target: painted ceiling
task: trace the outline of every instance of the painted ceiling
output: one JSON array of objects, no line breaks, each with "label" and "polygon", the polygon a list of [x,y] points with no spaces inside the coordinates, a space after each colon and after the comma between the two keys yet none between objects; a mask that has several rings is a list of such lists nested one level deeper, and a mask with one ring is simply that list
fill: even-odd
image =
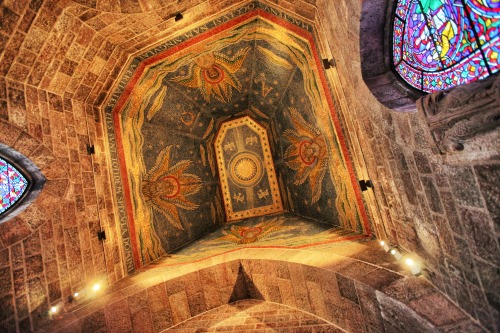
[{"label": "painted ceiling", "polygon": [[[267,200],[266,191],[280,209],[327,226],[319,231],[324,242],[324,228],[344,228],[365,237],[371,233],[352,166],[315,42],[316,35],[314,26],[264,2],[252,1],[238,8],[222,13],[143,52],[130,61],[106,106],[107,131],[114,175],[117,201],[128,270],[131,271],[216,230],[232,230],[228,220],[239,219],[228,215],[228,199],[242,211],[256,211]],[[215,139],[220,128],[237,119],[247,119],[258,124],[254,139],[251,129],[227,130],[229,136],[241,136],[241,141],[225,141],[218,154],[215,148]],[[233,147],[235,156],[245,157],[229,164],[240,179],[229,183],[220,178],[228,171],[223,163],[217,167],[217,161],[224,158],[223,151],[231,152]],[[271,228],[266,219],[255,226],[244,224],[238,230],[240,236],[253,230]],[[252,182],[257,171],[266,174],[271,168],[275,175],[264,182]],[[269,140],[260,153],[249,146],[264,142],[264,135]],[[304,228],[294,227],[288,231],[300,235]],[[256,167],[260,162],[265,167],[262,172]],[[260,211],[249,216],[263,215]]]}]

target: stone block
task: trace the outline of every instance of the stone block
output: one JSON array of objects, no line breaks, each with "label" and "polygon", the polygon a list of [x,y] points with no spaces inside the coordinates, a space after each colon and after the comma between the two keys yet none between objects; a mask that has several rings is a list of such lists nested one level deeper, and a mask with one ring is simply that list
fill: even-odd
[{"label": "stone block", "polygon": [[356,304],[359,304],[359,302],[355,286],[353,281],[350,279],[339,274],[336,274],[336,276],[339,292],[340,290],[340,295],[345,298]]},{"label": "stone block", "polygon": [[463,235],[463,228],[457,212],[453,197],[450,192],[440,192],[441,197],[449,224],[453,232],[459,235]]},{"label": "stone block", "polygon": [[378,302],[379,302],[382,316],[385,322],[390,323],[388,324],[384,323],[384,325],[389,332],[404,332],[410,329],[415,332],[431,332],[435,333],[439,331],[424,318],[423,318],[413,310],[407,306],[389,297],[382,293],[377,291],[376,294]]},{"label": "stone block", "polygon": [[28,317],[29,314],[28,299],[26,295],[20,295],[22,296],[16,298],[16,305],[17,317],[20,319]]},{"label": "stone block", "polygon": [[43,260],[41,255],[35,255],[25,259],[26,265],[26,269],[27,279],[31,279],[39,275],[43,272]]},{"label": "stone block", "polygon": [[500,232],[500,189],[498,185],[500,182],[500,171],[498,165],[483,165],[479,166],[475,166],[474,169],[481,191],[481,193],[486,203],[491,219],[495,222],[495,226],[496,232]]},{"label": "stone block", "polygon": [[410,302],[410,306],[418,313],[438,327],[455,322],[458,322],[465,318],[465,314],[442,294],[438,292],[433,292]]},{"label": "stone block", "polygon": [[195,294],[188,294],[187,298],[188,300],[189,307],[191,316],[195,316],[204,312],[208,310],[207,309],[204,297],[204,293],[203,292],[199,292]]},{"label": "stone block", "polygon": [[185,291],[182,291],[175,294],[169,296],[169,302],[171,306],[172,311],[173,323],[177,324],[185,320],[186,320],[192,316],[190,310],[188,301],[186,295]]},{"label": "stone block", "polygon": [[104,310],[105,315],[105,319],[110,333],[129,333],[133,332],[132,327],[131,319],[128,306],[127,297],[106,306]]},{"label": "stone block", "polygon": [[479,187],[474,174],[472,168],[468,167],[454,167],[448,166],[448,173],[453,196],[460,205],[478,207],[483,207]]},{"label": "stone block", "polygon": [[10,220],[1,224],[0,227],[0,239],[4,245],[11,245],[29,236],[32,232],[27,223],[23,220],[18,217],[15,217]]},{"label": "stone block", "polygon": [[439,193],[435,185],[435,183],[431,177],[421,177],[422,184],[424,188],[426,196],[427,201],[429,205],[429,207],[433,212],[442,213],[443,211],[443,206],[442,206]]},{"label": "stone block", "polygon": [[496,237],[493,234],[493,228],[490,221],[489,216],[481,212],[467,209],[461,209],[460,213],[466,231],[467,239],[473,253],[485,259],[497,264],[500,262],[499,251]]},{"label": "stone block", "polygon": [[371,288],[358,283],[356,283],[356,288],[358,292],[360,307],[365,324],[368,332],[383,332],[384,330],[383,317],[382,319],[380,308],[376,296],[375,291]]},{"label": "stone block", "polygon": [[81,330],[82,333],[86,333],[105,332],[106,330],[106,320],[104,312],[104,308],[100,310],[95,312],[87,316],[82,319]]},{"label": "stone block", "polygon": [[493,308],[500,312],[500,291],[498,287],[500,284],[500,275],[497,268],[494,266],[484,262],[477,260],[476,264],[480,273],[479,276],[484,292],[489,303]]}]

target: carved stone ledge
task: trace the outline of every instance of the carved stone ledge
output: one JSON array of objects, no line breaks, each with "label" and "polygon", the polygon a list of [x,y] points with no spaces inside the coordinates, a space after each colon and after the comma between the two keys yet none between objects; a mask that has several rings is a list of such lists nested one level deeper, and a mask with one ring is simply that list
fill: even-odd
[{"label": "carved stone ledge", "polygon": [[424,115],[431,132],[433,138],[440,152],[444,154],[463,150],[465,142],[479,134],[495,130],[500,124],[500,75],[496,74],[483,80],[460,86],[448,90],[431,93],[417,100],[417,109]]}]

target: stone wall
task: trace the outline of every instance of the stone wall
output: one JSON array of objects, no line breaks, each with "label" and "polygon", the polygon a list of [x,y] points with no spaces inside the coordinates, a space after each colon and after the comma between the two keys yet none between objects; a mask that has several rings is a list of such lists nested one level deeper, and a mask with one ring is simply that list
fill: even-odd
[{"label": "stone wall", "polygon": [[197,332],[222,332],[220,331],[232,332],[262,333],[267,330],[272,329],[281,332],[300,332],[304,333],[323,332],[346,332],[341,329],[329,324],[323,320],[305,312],[278,304],[269,302],[254,300],[242,300],[220,307],[184,322],[176,326],[166,330],[164,332],[174,333]]},{"label": "stone wall", "polygon": [[[332,248],[300,250],[266,249],[243,249],[224,256],[191,264],[170,266],[168,258],[161,261],[154,268],[150,268],[134,276],[126,278],[110,288],[96,300],[82,303],[76,310],[55,317],[41,332],[123,332],[127,331],[158,332],[175,325],[185,328],[207,318],[211,312],[205,312],[236,301],[246,299],[260,300],[280,304],[320,318],[325,323],[349,332],[464,332],[481,331],[481,327],[464,312],[423,278],[417,278],[395,270],[400,269],[391,256],[383,251],[376,241],[364,244],[346,243],[334,246],[336,252],[344,255],[332,254]],[[281,259],[259,259],[264,257]],[[328,255],[320,255],[324,250]]]},{"label": "stone wall", "polygon": [[359,29],[362,2],[345,0],[333,3],[329,1],[318,1],[318,14],[331,52],[338,65],[330,74],[348,132],[357,134],[366,165],[366,171],[376,187],[367,200],[373,214],[377,236],[420,256],[427,267],[426,277],[462,308],[478,319],[491,331],[498,331],[500,296],[498,287],[499,251],[498,239],[500,210],[498,185],[499,179],[498,131],[475,139],[471,145],[475,150],[468,150],[449,156],[440,155],[430,137],[427,125],[417,113],[399,113],[381,106],[362,80],[360,60]]}]

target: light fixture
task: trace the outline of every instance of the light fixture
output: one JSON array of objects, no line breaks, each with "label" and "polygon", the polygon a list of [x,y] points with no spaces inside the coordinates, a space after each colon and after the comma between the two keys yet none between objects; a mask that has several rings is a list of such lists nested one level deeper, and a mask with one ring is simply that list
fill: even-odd
[{"label": "light fixture", "polygon": [[101,285],[99,283],[95,283],[92,287],[92,290],[95,291],[99,291],[101,289]]},{"label": "light fixture", "polygon": [[405,261],[406,265],[409,267],[410,271],[414,276],[418,276],[422,274],[422,270],[419,264],[412,259],[410,258],[406,258]]},{"label": "light fixture", "polygon": [[380,245],[381,245],[385,252],[389,252],[390,248],[386,242],[384,241],[380,241]]},{"label": "light fixture", "polygon": [[51,312],[51,313],[55,314],[57,311],[58,310],[56,306],[52,306],[50,310]]},{"label": "light fixture", "polygon": [[79,293],[77,292],[76,291],[73,295],[75,298],[79,296]]},{"label": "light fixture", "polygon": [[390,251],[391,255],[392,255],[397,259],[395,260],[400,260],[402,258],[402,254],[401,253],[398,249],[394,248],[393,247]]}]

